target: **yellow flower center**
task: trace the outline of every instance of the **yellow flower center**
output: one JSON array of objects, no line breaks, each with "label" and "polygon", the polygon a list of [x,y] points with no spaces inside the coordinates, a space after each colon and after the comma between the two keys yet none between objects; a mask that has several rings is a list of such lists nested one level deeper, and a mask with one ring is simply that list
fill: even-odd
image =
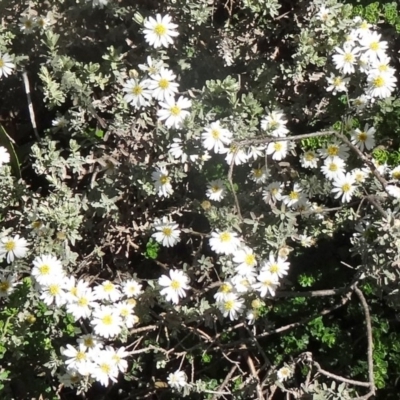
[{"label": "yellow flower center", "polygon": [[281,143],[277,142],[274,144],[274,147],[275,151],[281,151],[283,147],[283,145]]},{"label": "yellow flower center", "polygon": [[105,292],[112,292],[114,290],[114,286],[111,282],[107,282],[103,287]]},{"label": "yellow flower center", "polygon": [[379,42],[371,42],[370,47],[371,50],[375,51],[379,50]]},{"label": "yellow flower center", "polygon": [[160,182],[162,185],[166,185],[168,182],[169,184],[170,178],[166,175],[162,175],[160,178]]},{"label": "yellow flower center", "polygon": [[368,25],[367,21],[363,21],[360,26],[360,29],[368,29]]},{"label": "yellow flower center", "polygon": [[384,64],[382,64],[378,66],[378,70],[381,72],[387,72],[389,69],[388,65]]},{"label": "yellow flower center", "polygon": [[329,170],[333,172],[335,172],[339,169],[338,168],[337,164],[333,163],[332,162],[329,166]]},{"label": "yellow flower center", "polygon": [[3,68],[5,64],[3,60],[0,58],[0,68]]},{"label": "yellow flower center", "polygon": [[171,106],[170,111],[171,115],[176,116],[178,116],[181,112],[181,108],[176,105],[172,107]]},{"label": "yellow flower center", "polygon": [[227,300],[226,302],[225,300],[224,307],[226,311],[229,311],[233,309],[235,304],[233,300]]},{"label": "yellow flower center", "polygon": [[108,364],[104,363],[100,365],[100,367],[101,371],[108,375],[111,371],[111,366]]},{"label": "yellow flower center", "polygon": [[8,240],[4,245],[4,247],[7,252],[14,251],[16,247],[16,244],[14,240]]},{"label": "yellow flower center", "polygon": [[274,129],[278,128],[279,124],[277,121],[273,120],[271,121],[270,122],[270,127],[272,130],[276,130]]},{"label": "yellow flower center", "polygon": [[78,291],[76,287],[72,287],[69,292],[74,296],[77,296],[77,293]]},{"label": "yellow flower center", "polygon": [[172,289],[177,290],[181,288],[181,286],[180,282],[176,280],[172,280],[170,286]]},{"label": "yellow flower center", "polygon": [[247,254],[244,259],[245,264],[252,266],[255,264],[255,256],[252,254]]},{"label": "yellow flower center", "polygon": [[219,139],[220,137],[220,131],[216,129],[212,129],[211,131],[211,135],[213,138],[214,139]]},{"label": "yellow flower center", "polygon": [[120,310],[120,314],[121,316],[127,318],[125,317],[129,316],[130,313],[128,309],[126,308],[124,308]]},{"label": "yellow flower center", "polygon": [[84,307],[88,305],[88,301],[87,298],[82,297],[80,298],[79,298],[78,302],[77,302],[79,306]]},{"label": "yellow flower center", "polygon": [[167,30],[167,27],[166,29],[165,25],[159,23],[154,27],[154,31],[158,36],[162,36],[166,34]]},{"label": "yellow flower center", "polygon": [[213,185],[211,189],[213,193],[216,193],[220,191],[222,189],[217,185]]},{"label": "yellow flower center", "polygon": [[229,293],[231,291],[231,287],[225,283],[223,283],[220,287],[219,291],[223,293]]},{"label": "yellow flower center", "polygon": [[166,89],[169,87],[169,81],[167,79],[163,78],[159,80],[158,85],[160,88],[165,90]]},{"label": "yellow flower center", "polygon": [[364,142],[367,140],[367,136],[366,132],[360,132],[358,135],[358,140]]},{"label": "yellow flower center", "polygon": [[305,156],[306,161],[313,161],[315,158],[314,154],[309,152],[310,153],[306,153]]},{"label": "yellow flower center", "polygon": [[334,77],[333,84],[336,87],[341,85],[342,83],[342,79],[340,77],[336,77],[335,79]]},{"label": "yellow flower center", "polygon": [[260,178],[263,174],[263,170],[261,169],[253,169],[253,174],[256,178]]},{"label": "yellow flower center", "polygon": [[385,83],[385,82],[384,78],[381,76],[379,76],[373,79],[373,86],[377,88],[383,87]]},{"label": "yellow flower center", "polygon": [[172,234],[172,229],[168,227],[164,227],[162,230],[162,232],[165,236],[170,237]]},{"label": "yellow flower center", "polygon": [[400,178],[400,171],[395,171],[392,173],[392,177],[395,179],[399,180]]},{"label": "yellow flower center", "polygon": [[111,315],[106,315],[101,319],[103,320],[101,320],[104,325],[112,325],[113,321],[113,319]]},{"label": "yellow flower center", "polygon": [[272,264],[269,269],[271,273],[277,273],[279,270],[279,266],[276,264]]},{"label": "yellow flower center", "polygon": [[295,191],[291,191],[290,195],[289,193],[289,198],[292,200],[297,200],[299,197],[299,193]]},{"label": "yellow flower center", "polygon": [[136,95],[137,96],[141,95],[143,92],[143,88],[141,86],[137,85],[132,88],[132,94]]},{"label": "yellow flower center", "polygon": [[79,351],[78,353],[77,351],[76,357],[75,357],[77,361],[84,361],[86,358],[86,354],[83,352]]},{"label": "yellow flower center", "polygon": [[4,282],[0,282],[0,292],[3,293],[7,293],[11,286],[8,281],[2,281]]},{"label": "yellow flower center", "polygon": [[278,188],[272,188],[270,191],[271,194],[275,196],[278,192]]},{"label": "yellow flower center", "polygon": [[55,296],[59,294],[60,290],[60,288],[58,284],[52,284],[54,285],[49,285],[49,293],[53,296]]},{"label": "yellow flower center", "polygon": [[224,232],[220,234],[220,241],[224,243],[228,242],[231,240],[231,236],[230,233],[226,232]]},{"label": "yellow flower center", "polygon": [[39,267],[39,271],[41,275],[48,275],[50,272],[50,266],[46,264],[44,264]]},{"label": "yellow flower center", "polygon": [[332,145],[327,148],[327,154],[332,157],[335,156],[337,156],[339,153],[339,147]]},{"label": "yellow flower center", "polygon": [[265,280],[262,282],[264,286],[269,287],[272,285],[272,281],[268,279],[266,280]]},{"label": "yellow flower center", "polygon": [[352,53],[345,53],[344,57],[344,61],[348,63],[352,63],[354,61],[354,57]]},{"label": "yellow flower center", "polygon": [[94,347],[94,343],[92,338],[90,337],[85,339],[84,340],[84,345],[89,348],[90,348]]},{"label": "yellow flower center", "polygon": [[346,182],[343,186],[342,184],[342,191],[345,193],[350,191],[351,187],[351,185],[347,183]]}]

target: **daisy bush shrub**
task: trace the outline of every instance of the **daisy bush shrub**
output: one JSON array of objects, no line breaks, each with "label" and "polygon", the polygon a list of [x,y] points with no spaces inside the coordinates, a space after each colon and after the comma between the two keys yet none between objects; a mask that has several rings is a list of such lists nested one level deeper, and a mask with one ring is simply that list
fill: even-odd
[{"label": "daisy bush shrub", "polygon": [[2,91],[0,137],[0,393],[2,399],[260,399],[396,399],[400,366],[399,301],[400,231],[400,132],[398,12],[396,3],[355,3],[333,0],[294,1],[272,0],[176,0],[156,1],[76,0],[1,1],[2,24],[0,30],[0,84]]}]

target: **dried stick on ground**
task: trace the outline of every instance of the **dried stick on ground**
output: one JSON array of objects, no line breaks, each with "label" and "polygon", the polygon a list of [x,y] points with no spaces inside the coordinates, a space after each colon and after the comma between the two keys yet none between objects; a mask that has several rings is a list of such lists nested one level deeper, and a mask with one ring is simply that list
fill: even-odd
[{"label": "dried stick on ground", "polygon": [[29,113],[31,122],[35,136],[37,140],[40,140],[40,137],[38,133],[35,116],[31,97],[30,90],[30,86],[28,76],[26,70],[24,70],[22,74],[24,85],[25,90],[27,97]]}]

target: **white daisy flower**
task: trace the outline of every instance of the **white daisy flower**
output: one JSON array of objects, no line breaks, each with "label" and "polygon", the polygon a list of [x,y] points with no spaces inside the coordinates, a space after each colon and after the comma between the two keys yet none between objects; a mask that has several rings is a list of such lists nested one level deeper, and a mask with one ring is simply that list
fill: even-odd
[{"label": "white daisy flower", "polygon": [[111,356],[111,358],[118,370],[123,373],[126,372],[126,371],[128,367],[128,363],[125,358],[130,354],[129,352],[125,351],[125,346],[121,347],[116,350],[111,346],[107,346],[106,350],[108,351]]},{"label": "white daisy flower", "polygon": [[356,188],[355,184],[355,180],[354,176],[350,173],[344,174],[343,173],[334,179],[332,193],[335,193],[335,198],[338,198],[342,196],[342,200],[345,204],[345,202],[350,202],[352,196]]},{"label": "white daisy flower", "polygon": [[284,117],[283,111],[279,110],[275,110],[271,112],[261,120],[261,128],[266,131],[270,133],[273,137],[285,137],[289,131],[286,127],[287,121]]},{"label": "white daisy flower", "polygon": [[321,170],[324,175],[327,179],[332,180],[336,178],[341,174],[345,172],[345,162],[342,158],[336,157],[327,157],[324,162],[324,164],[321,168]]},{"label": "white daisy flower", "polygon": [[93,7],[97,7],[102,8],[108,4],[109,0],[92,0],[92,3]]},{"label": "white daisy flower", "polygon": [[226,191],[224,183],[221,179],[217,179],[208,183],[207,186],[206,196],[210,199],[216,201],[220,201],[225,197],[226,193]]},{"label": "white daisy flower", "polygon": [[22,16],[19,20],[20,23],[19,26],[22,32],[26,34],[31,34],[36,26],[34,18],[29,16]]},{"label": "white daisy flower", "polygon": [[268,168],[264,166],[265,167],[258,168],[254,168],[251,170],[250,177],[251,180],[258,184],[262,184],[267,182],[266,181],[268,178],[270,174],[270,172]]},{"label": "white daisy flower", "polygon": [[282,198],[283,203],[289,207],[296,205],[299,201],[303,200],[305,196],[302,192],[302,190],[301,186],[297,183],[295,183],[293,187],[293,188],[288,195],[284,195]]},{"label": "white daisy flower", "polygon": [[266,152],[269,155],[273,154],[272,155],[272,159],[277,161],[281,161],[283,159],[287,156],[288,149],[288,145],[287,141],[275,141],[277,142],[272,142],[268,144]]},{"label": "white daisy flower", "polygon": [[139,109],[142,107],[145,107],[149,105],[152,94],[151,90],[149,90],[149,81],[147,80],[138,81],[137,79],[130,79],[124,84],[123,91],[127,93],[124,95],[124,99],[127,103],[132,105],[134,108]]},{"label": "white daisy flower", "polygon": [[9,163],[10,161],[10,155],[5,147],[1,146],[0,147],[0,167],[4,164]]},{"label": "white daisy flower", "polygon": [[170,44],[173,44],[173,39],[171,38],[178,36],[178,32],[174,30],[179,26],[171,22],[172,18],[168,14],[162,17],[160,14],[157,14],[155,20],[153,17],[149,17],[144,23],[145,28],[143,32],[145,36],[145,40],[152,46],[155,48],[164,47],[169,47]]},{"label": "white daisy flower", "polygon": [[256,273],[254,271],[254,275],[252,275],[244,276],[239,274],[235,275],[231,278],[232,283],[234,286],[236,292],[239,293],[247,293],[252,287],[252,285],[255,281],[255,277]]},{"label": "white daisy flower", "polygon": [[125,296],[129,298],[135,298],[139,297],[142,293],[142,285],[137,282],[137,281],[133,279],[129,279],[129,280],[123,282],[122,286],[122,290]]},{"label": "white daisy flower", "polygon": [[186,374],[182,371],[178,370],[174,372],[169,374],[167,378],[168,385],[173,388],[179,390],[187,385],[187,381]]},{"label": "white daisy flower", "polygon": [[137,319],[136,318],[134,314],[134,305],[130,303],[127,301],[118,302],[115,306],[124,324],[128,329],[132,328],[135,324]]},{"label": "white daisy flower", "polygon": [[94,309],[98,309],[99,305],[100,304],[96,302],[96,298],[91,288],[87,287],[88,288],[80,288],[73,299],[69,299],[66,308],[68,313],[72,314],[76,322],[81,318],[88,318],[91,316]]},{"label": "white daisy flower", "polygon": [[165,101],[167,98],[174,97],[175,93],[177,93],[179,85],[175,81],[176,75],[170,70],[162,67],[158,74],[153,75],[150,80],[148,86],[151,91],[152,97],[159,101]]},{"label": "white daisy flower", "polygon": [[317,14],[316,13],[317,19],[318,19],[324,22],[326,22],[332,17],[332,13],[330,9],[323,5],[322,5],[319,10]]},{"label": "white daisy flower", "polygon": [[177,138],[173,138],[173,142],[169,144],[169,148],[168,153],[172,155],[172,157],[176,159],[180,159],[181,163],[186,163],[188,159],[188,154],[184,151],[183,147],[183,143],[181,139]]},{"label": "white daisy flower", "polygon": [[396,86],[395,82],[397,82],[397,78],[394,76],[387,73],[379,72],[372,72],[367,78],[368,86],[367,90],[367,94],[372,97],[385,98],[389,97],[395,88]]},{"label": "white daisy flower", "polygon": [[14,291],[15,287],[18,283],[17,280],[17,276],[13,274],[8,274],[10,275],[0,275],[0,298],[3,297],[7,297]]},{"label": "white daisy flower", "polygon": [[173,193],[173,189],[171,183],[171,179],[168,175],[168,170],[164,167],[158,167],[152,174],[152,178],[154,182],[155,186],[155,188],[159,197],[168,197]]},{"label": "white daisy flower", "polygon": [[240,298],[234,293],[228,293],[222,301],[217,303],[218,307],[225,317],[229,316],[230,320],[236,320],[241,315],[244,310],[244,301]]},{"label": "white daisy flower", "polygon": [[182,298],[186,296],[185,290],[191,289],[188,284],[190,279],[183,271],[179,270],[169,270],[169,277],[166,275],[162,275],[158,281],[159,285],[164,287],[160,292],[161,295],[165,297],[167,301],[171,301],[175,304],[179,304],[179,298]]},{"label": "white daisy flower", "polygon": [[361,49],[365,51],[365,55],[369,57],[373,61],[379,57],[383,58],[386,54],[386,50],[388,47],[387,41],[380,41],[381,35],[376,32],[372,32],[369,34],[364,36],[359,40]]},{"label": "white daisy flower", "polygon": [[329,85],[326,90],[329,92],[332,91],[332,94],[335,95],[339,92],[347,92],[347,87],[345,86],[349,83],[350,79],[342,76],[336,76],[332,74],[331,75],[331,76],[326,78]]},{"label": "white daisy flower", "polygon": [[253,284],[253,288],[258,291],[260,292],[260,296],[263,297],[267,296],[268,292],[269,292],[271,296],[275,296],[275,293],[277,288],[279,284],[279,282],[276,274],[272,274],[268,271],[262,271],[257,277],[258,283]]},{"label": "white daisy flower", "polygon": [[275,259],[274,255],[271,254],[268,261],[264,260],[261,266],[261,272],[265,272],[265,271],[269,272],[272,276],[274,276],[279,279],[288,274],[288,272],[290,264],[280,257],[279,256]]},{"label": "white daisy flower", "polygon": [[80,382],[83,378],[83,377],[77,370],[73,369],[68,369],[65,374],[59,375],[57,375],[59,381],[64,387],[69,388],[75,388]]},{"label": "white daisy flower", "polygon": [[82,345],[86,347],[89,351],[94,351],[102,349],[104,345],[103,341],[99,338],[92,334],[86,334],[81,336],[80,336],[77,340],[78,345]]},{"label": "white daisy flower", "polygon": [[151,56],[147,56],[147,64],[139,64],[138,66],[140,70],[147,72],[150,77],[152,77],[156,75],[160,72],[162,67],[166,64],[161,60],[153,60]]},{"label": "white daisy flower", "polygon": [[333,140],[333,141],[325,145],[323,148],[318,150],[318,152],[323,158],[332,157],[339,157],[346,161],[349,156],[349,149],[346,145],[341,142],[337,140]]},{"label": "white daisy flower", "polygon": [[305,168],[317,168],[318,160],[319,160],[317,155],[315,151],[311,150],[307,150],[309,151],[305,151],[302,155],[301,153],[300,158],[301,165]]},{"label": "white daisy flower", "polygon": [[123,323],[121,318],[115,307],[101,305],[93,310],[91,324],[93,327],[96,334],[105,338],[111,338],[116,336],[121,332]]},{"label": "white daisy flower", "polygon": [[353,176],[357,184],[364,183],[367,177],[367,173],[361,169],[360,168],[356,168],[351,171],[351,173]]},{"label": "white daisy flower", "polygon": [[211,237],[209,241],[211,248],[214,251],[218,254],[223,254],[228,255],[234,253],[240,245],[240,240],[237,236],[237,233],[229,231],[221,231],[217,230],[216,232],[211,232]]},{"label": "white daisy flower", "polygon": [[388,193],[388,194],[397,199],[400,199],[400,188],[394,185],[389,185],[385,188]]},{"label": "white daisy flower", "polygon": [[191,108],[191,101],[187,98],[180,96],[177,101],[171,97],[166,98],[164,102],[160,102],[161,109],[156,113],[160,120],[165,120],[165,125],[169,128],[174,127],[177,129],[183,126],[183,122],[191,113],[184,109]]},{"label": "white daisy flower", "polygon": [[227,295],[228,294],[233,292],[234,288],[231,282],[227,281],[225,282],[223,282],[219,287],[218,291],[213,296],[216,301],[216,302],[220,302],[224,301],[224,300]]},{"label": "white daisy flower", "polygon": [[3,54],[0,51],[0,78],[4,76],[5,77],[6,77],[11,74],[13,69],[15,69],[15,65],[12,61],[12,59],[7,52]]},{"label": "white daisy flower", "polygon": [[224,149],[219,152],[222,154],[226,153],[227,154],[225,158],[226,162],[230,165],[231,165],[233,159],[235,165],[239,165],[247,162],[248,158],[248,156],[246,152],[243,148],[238,148],[236,144],[231,144],[230,147]]},{"label": "white daisy flower", "polygon": [[113,382],[117,382],[119,371],[112,357],[113,353],[108,350],[100,350],[93,355],[93,361],[94,365],[90,372],[90,376],[96,381],[100,382],[105,387],[109,386],[110,380]]},{"label": "white daisy flower", "polygon": [[67,294],[64,285],[62,281],[56,281],[44,286],[40,285],[40,292],[41,290],[40,298],[45,304],[50,306],[54,303],[58,307],[63,306],[67,301]]},{"label": "white daisy flower", "polygon": [[281,201],[282,199],[283,184],[280,182],[271,182],[263,191],[263,200],[268,204],[273,203],[273,205],[277,201]]},{"label": "white daisy flower", "polygon": [[357,111],[362,111],[370,102],[370,97],[365,95],[361,95],[358,97],[351,101],[354,108],[355,107]]},{"label": "white daisy flower", "polygon": [[115,302],[119,300],[122,296],[119,285],[113,283],[108,280],[106,280],[101,284],[94,287],[93,291],[96,299],[102,301],[106,301]]},{"label": "white daisy flower", "polygon": [[250,161],[251,157],[255,161],[259,158],[264,156],[266,148],[266,146],[264,145],[253,146],[255,145],[251,146],[249,146],[247,150],[248,150],[247,156]]},{"label": "white daisy flower", "polygon": [[224,151],[225,147],[230,145],[232,137],[232,133],[228,130],[220,126],[220,121],[215,122],[211,123],[210,127],[206,128],[204,132],[202,133],[201,138],[203,141],[203,145],[208,151],[213,149],[215,153],[221,153]]},{"label": "white daisy flower", "polygon": [[151,235],[156,241],[164,246],[168,247],[172,247],[176,245],[180,240],[180,234],[179,225],[172,222],[165,216],[161,221],[157,220],[154,225],[156,232]]},{"label": "white daisy flower", "polygon": [[27,255],[28,249],[28,243],[24,238],[20,238],[19,235],[15,235],[14,238],[10,237],[4,237],[0,239],[0,259],[6,257],[8,263],[12,263],[16,258],[23,258]]},{"label": "white daisy flower", "polygon": [[333,55],[333,60],[337,69],[339,69],[342,73],[347,74],[351,74],[355,72],[355,66],[359,50],[358,48],[352,48],[349,46],[347,46],[343,49],[338,47],[335,49],[338,54]]},{"label": "white daisy flower", "polygon": [[257,260],[254,253],[252,249],[246,246],[245,246],[233,252],[233,262],[237,264],[235,267],[236,272],[241,275],[246,276],[251,275],[249,276],[254,276],[255,272],[255,268],[257,265]]},{"label": "white daisy flower", "polygon": [[61,348],[61,354],[67,358],[65,362],[68,369],[73,369],[82,375],[87,375],[89,371],[92,366],[92,363],[88,354],[86,346],[80,344],[77,349],[68,343],[65,348]]},{"label": "white daisy flower", "polygon": [[282,382],[291,377],[292,375],[292,370],[287,367],[281,367],[277,372],[278,381],[281,382]]},{"label": "white daisy flower", "polygon": [[352,134],[351,142],[356,146],[362,151],[364,151],[364,149],[370,150],[375,146],[375,142],[374,135],[376,131],[376,130],[373,126],[369,127],[369,126],[367,123],[362,131],[358,128],[353,131]]}]

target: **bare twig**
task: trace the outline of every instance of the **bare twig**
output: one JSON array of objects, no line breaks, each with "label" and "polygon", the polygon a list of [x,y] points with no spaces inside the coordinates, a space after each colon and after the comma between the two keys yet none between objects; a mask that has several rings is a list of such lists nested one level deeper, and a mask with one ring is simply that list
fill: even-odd
[{"label": "bare twig", "polygon": [[230,165],[228,175],[228,180],[234,199],[235,204],[237,211],[238,217],[242,220],[243,220],[239,203],[234,186],[232,177],[233,175],[233,171],[235,160],[235,158],[240,148],[239,146],[236,146]]},{"label": "bare twig", "polygon": [[29,113],[31,122],[35,136],[37,140],[40,140],[40,137],[38,133],[35,116],[30,92],[30,87],[28,75],[25,69],[22,74],[24,85],[25,90],[27,97]]},{"label": "bare twig", "polygon": [[248,364],[250,371],[251,374],[256,381],[257,383],[256,389],[257,393],[257,400],[264,400],[264,397],[260,382],[260,380],[258,376],[255,368],[254,363],[248,352],[246,352],[245,356],[247,364]]},{"label": "bare twig", "polygon": [[364,296],[361,290],[357,287],[355,287],[355,291],[362,305],[364,313],[366,325],[367,333],[368,350],[367,351],[368,371],[370,392],[372,393],[371,396],[375,394],[374,372],[373,359],[373,346],[372,327],[370,314],[368,305]]},{"label": "bare twig", "polygon": [[343,382],[353,385],[366,387],[370,387],[370,383],[366,382],[358,381],[342,377],[338,375],[329,372],[321,368],[320,364],[318,362],[314,361],[313,362],[313,363],[317,369],[318,372],[330,378]]},{"label": "bare twig", "polygon": [[[236,370],[238,365],[234,364],[231,369],[226,376],[224,380],[220,386],[218,387],[217,392],[222,392],[231,379],[231,378]],[[212,398],[211,400],[216,400],[219,398],[219,394],[217,393],[215,393]]]}]

